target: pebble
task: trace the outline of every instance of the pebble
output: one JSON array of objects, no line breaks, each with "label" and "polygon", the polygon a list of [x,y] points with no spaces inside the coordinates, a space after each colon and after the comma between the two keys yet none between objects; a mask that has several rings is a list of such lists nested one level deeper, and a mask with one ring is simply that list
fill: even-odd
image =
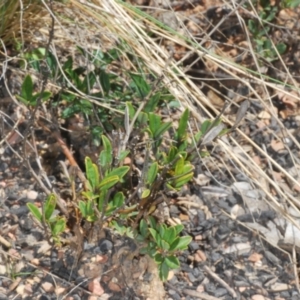
[{"label": "pebble", "polygon": [[12,208],[10,212],[11,212],[11,214],[18,216],[16,217],[21,217],[22,215],[26,215],[29,211],[28,207],[26,206],[22,206],[17,208]]},{"label": "pebble", "polygon": [[189,245],[189,249],[192,253],[193,252],[199,249],[200,247],[198,243],[194,241],[192,241]]},{"label": "pebble", "polygon": [[113,249],[113,244],[110,240],[106,239],[104,239],[100,241],[99,244],[100,252],[101,250],[102,254],[106,254],[109,251]]},{"label": "pebble", "polygon": [[8,167],[8,164],[6,162],[2,162],[1,164],[0,162],[0,172],[4,172]]},{"label": "pebble", "polygon": [[46,295],[40,295],[42,296],[38,299],[41,300],[50,300],[50,297]]},{"label": "pebble", "polygon": [[8,300],[8,298],[5,294],[1,293],[0,294],[0,300]]},{"label": "pebble", "polygon": [[27,191],[26,195],[28,199],[32,200],[36,200],[38,196],[38,192],[31,190],[32,191]]},{"label": "pebble", "polygon": [[32,228],[33,224],[33,220],[31,218],[25,217],[27,218],[21,219],[19,221],[20,226],[23,230],[30,231]]},{"label": "pebble", "polygon": [[170,296],[172,300],[180,300],[181,298],[179,294],[175,291],[171,289],[168,290],[169,296]]}]

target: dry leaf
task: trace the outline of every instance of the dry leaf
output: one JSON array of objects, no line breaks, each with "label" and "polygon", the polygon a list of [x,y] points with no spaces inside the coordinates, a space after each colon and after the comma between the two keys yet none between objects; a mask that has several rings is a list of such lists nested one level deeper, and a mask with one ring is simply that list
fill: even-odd
[{"label": "dry leaf", "polygon": [[256,253],[252,253],[248,258],[248,260],[254,263],[258,262],[259,260],[260,262],[263,256],[261,254],[254,252]]},{"label": "dry leaf", "polygon": [[258,118],[261,119],[271,119],[271,114],[268,112],[264,110],[262,111],[258,114]]},{"label": "dry leaf", "polygon": [[108,285],[108,286],[111,291],[119,292],[121,291],[121,287],[116,283],[112,281],[114,280],[111,280]]},{"label": "dry leaf", "polygon": [[221,99],[213,90],[209,90],[207,94],[208,99],[212,102],[212,104],[216,106],[216,108],[223,108],[224,104],[224,100]]},{"label": "dry leaf", "polygon": [[204,186],[208,184],[210,182],[210,178],[203,174],[197,174],[199,175],[195,178],[194,179],[197,185],[198,184],[200,186]]},{"label": "dry leaf", "polygon": [[298,105],[300,100],[299,97],[296,92],[292,91],[287,95],[287,94],[282,91],[278,91],[277,94],[278,98],[289,108],[293,110],[295,110],[296,109]]},{"label": "dry leaf", "polygon": [[100,279],[98,278],[96,278],[92,280],[88,285],[88,290],[95,295],[100,296],[104,293],[104,289],[102,287],[100,283]]},{"label": "dry leaf", "polygon": [[285,145],[280,141],[274,140],[272,140],[270,146],[271,144],[271,148],[276,152],[281,151],[279,150],[283,150],[285,149]]}]

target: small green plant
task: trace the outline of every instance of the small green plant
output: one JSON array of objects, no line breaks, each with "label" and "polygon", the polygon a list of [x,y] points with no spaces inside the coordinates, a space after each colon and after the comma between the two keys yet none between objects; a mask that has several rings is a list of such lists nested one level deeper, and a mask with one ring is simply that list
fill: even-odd
[{"label": "small green plant", "polygon": [[[122,192],[118,192],[109,200],[110,193],[109,192],[112,187],[123,180],[123,178],[129,170],[129,166],[112,167],[113,162],[112,149],[112,145],[106,136],[102,136],[103,148],[99,157],[99,164],[100,168],[90,160],[89,156],[85,158],[85,164],[87,179],[87,190],[82,192],[82,194],[85,200],[79,200],[79,209],[83,217],[89,222],[93,222],[99,219],[99,214],[100,212],[109,217],[114,211],[123,206],[125,198]],[[121,153],[120,161],[124,158],[124,153]],[[125,152],[125,154],[129,152]]]},{"label": "small green plant", "polygon": [[295,8],[299,6],[300,4],[300,0],[285,0],[284,1],[283,0],[281,4],[283,7],[290,8]]},{"label": "small green plant", "polygon": [[[262,7],[258,13],[259,19],[250,19],[248,22],[248,28],[252,34],[256,49],[256,52],[260,55],[265,59],[271,62],[279,58],[278,57],[277,53],[271,41],[269,36],[271,31],[270,23],[274,21],[279,8],[271,5],[270,1],[260,0],[258,4]],[[275,47],[280,55],[284,53],[287,48],[286,44],[282,43],[278,43]]]},{"label": "small green plant", "polygon": [[44,91],[43,93],[34,93],[34,87],[32,79],[30,75],[27,75],[24,80],[21,87],[21,94],[16,96],[18,100],[19,100],[25,104],[31,106],[36,106],[37,104],[37,100],[39,99],[42,101],[46,101],[50,98],[52,94],[48,91]]},{"label": "small green plant", "polygon": [[169,226],[162,224],[157,223],[154,217],[150,216],[147,220],[141,220],[139,226],[139,233],[137,236],[137,240],[141,242],[146,242],[147,246],[143,247],[141,250],[141,254],[147,254],[154,259],[158,266],[159,270],[159,275],[162,281],[167,280],[168,276],[170,270],[179,268],[180,264],[178,259],[176,256],[178,252],[187,249],[188,246],[192,239],[190,236],[186,236],[180,237],[179,234],[183,230],[184,226],[183,225]]},{"label": "small green plant", "polygon": [[[89,54],[78,48],[94,65],[93,71],[89,71],[87,67],[75,67],[72,57],[68,57],[60,69],[54,56],[49,51],[47,57],[42,47],[24,55],[31,66],[39,72],[43,72],[45,62],[47,63],[49,75],[61,88],[53,97],[49,105],[58,107],[62,118],[68,118],[77,113],[81,113],[90,124],[94,144],[101,145],[98,161],[92,161],[90,157],[85,158],[85,168],[87,180],[84,184],[84,189],[76,198],[78,211],[85,222],[108,221],[115,230],[132,238],[136,238],[148,246],[142,248],[142,253],[146,253],[153,257],[158,265],[160,278],[165,281],[170,270],[179,267],[179,261],[175,256],[181,251],[186,249],[191,240],[190,236],[180,237],[184,225],[169,226],[157,223],[152,215],[161,199],[170,191],[177,192],[194,177],[194,161],[210,154],[205,147],[215,139],[225,133],[220,119],[204,121],[196,135],[190,132],[188,124],[190,114],[188,108],[184,111],[176,127],[159,114],[159,109],[168,103],[169,107],[178,107],[179,102],[164,88],[154,90],[146,80],[149,75],[127,72],[126,85],[117,75],[106,73],[106,67],[118,58],[119,52],[115,48],[106,53],[99,51]],[[30,211],[39,222],[46,225],[55,241],[59,244],[59,236],[66,227],[65,219],[53,215],[57,199],[52,195],[47,198],[41,213],[35,205],[29,204]],[[122,165],[124,160],[128,155],[134,164],[135,147],[126,142],[135,135],[142,137],[141,150],[145,155],[143,167],[135,166],[128,175],[130,167]],[[29,105],[36,106],[38,97],[47,101],[51,95],[46,93],[42,95],[33,94],[32,78],[26,77],[23,84],[20,100]],[[122,134],[112,141],[102,132],[117,129],[121,134],[125,124],[126,139],[122,140]],[[116,104],[115,108],[125,114],[125,123],[123,115],[103,107],[104,102],[110,103],[112,98]],[[101,105],[96,106],[83,95],[101,99]],[[138,179],[138,183],[131,180],[135,175]],[[137,108],[144,100],[141,111]],[[94,127],[93,120],[100,120]],[[92,93],[96,85],[99,91]]]},{"label": "small green plant", "polygon": [[44,224],[50,231],[52,237],[55,243],[59,245],[60,243],[60,234],[64,232],[66,228],[66,222],[65,218],[54,214],[54,213],[56,206],[56,202],[57,200],[55,195],[54,194],[50,194],[46,199],[44,205],[43,203],[42,212],[40,210],[35,204],[31,203],[27,203],[27,206],[30,211],[34,217],[40,224]]},{"label": "small green plant", "polygon": [[149,255],[155,261],[158,266],[159,272],[159,276],[162,281],[166,281],[170,270],[180,268],[180,262],[176,256],[182,251],[186,250],[189,244],[192,240],[192,237],[188,236],[179,237],[184,227],[183,225],[168,226],[165,224],[158,224],[154,217],[150,216],[146,219],[142,219],[139,224],[139,228],[133,231],[132,227],[127,227],[114,220],[110,224],[119,234],[127,236],[136,240],[141,245],[140,249],[140,253]]}]

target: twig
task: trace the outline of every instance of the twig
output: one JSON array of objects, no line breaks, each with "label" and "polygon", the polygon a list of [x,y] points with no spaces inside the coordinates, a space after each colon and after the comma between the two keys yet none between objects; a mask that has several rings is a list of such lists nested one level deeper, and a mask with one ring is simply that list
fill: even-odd
[{"label": "twig", "polygon": [[220,299],[213,296],[195,291],[196,290],[183,289],[183,293],[190,296],[199,298],[205,300],[218,300]]},{"label": "twig", "polygon": [[215,280],[225,288],[226,288],[229,293],[230,293],[232,297],[236,298],[237,296],[236,292],[230,287],[229,286],[227,283],[216,274],[209,269],[209,267],[205,266],[204,265],[204,270]]},{"label": "twig", "polygon": [[12,246],[11,243],[10,243],[0,235],[0,243],[4,245],[5,247],[10,248]]}]

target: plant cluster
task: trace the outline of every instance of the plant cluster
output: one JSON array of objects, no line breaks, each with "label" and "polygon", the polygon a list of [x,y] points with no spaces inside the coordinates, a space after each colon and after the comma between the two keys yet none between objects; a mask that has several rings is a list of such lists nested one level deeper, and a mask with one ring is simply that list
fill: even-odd
[{"label": "plant cluster", "polygon": [[252,5],[259,7],[257,19],[250,19],[248,22],[248,28],[252,35],[257,54],[268,61],[273,61],[278,59],[278,54],[280,55],[285,53],[287,48],[286,44],[281,42],[276,45],[273,44],[270,38],[272,24],[275,20],[277,13],[280,8],[273,4],[267,0],[261,0],[257,1],[252,1]]},{"label": "plant cluster", "polygon": [[[98,82],[102,91],[96,95],[106,99],[113,96],[122,99],[118,108],[122,108],[125,115],[125,128],[127,135],[131,134],[127,123],[132,122],[137,134],[144,137],[145,141],[142,147],[145,154],[145,159],[137,185],[133,186],[130,181],[134,170],[123,162],[126,157],[133,159],[132,147],[122,141],[117,145],[110,140],[109,136],[103,134],[104,128],[98,130],[94,142],[101,145],[98,161],[94,161],[89,157],[85,157],[85,169],[87,181],[82,191],[75,195],[74,214],[79,214],[79,222],[105,222],[119,232],[135,238],[146,246],[142,248],[141,252],[154,258],[159,267],[160,279],[166,280],[170,269],[179,268],[179,262],[175,255],[180,251],[185,250],[192,238],[188,236],[179,236],[183,229],[182,225],[170,226],[159,224],[151,214],[155,210],[158,199],[162,199],[170,192],[177,192],[193,178],[194,172],[193,164],[196,158],[210,154],[202,147],[217,137],[225,133],[219,119],[212,121],[208,120],[202,123],[199,130],[195,135],[189,131],[189,112],[187,108],[183,113],[176,129],[171,122],[165,122],[158,112],[157,108],[165,104],[174,105],[176,100],[165,97],[166,93],[163,88],[151,95],[151,87],[142,75],[129,73],[131,81],[127,90],[121,89],[117,76],[105,73],[103,59],[107,65],[118,51],[111,50],[110,52],[101,54],[101,62],[94,60],[94,72],[89,72],[81,67],[73,67],[73,60],[69,57],[60,71],[54,57],[50,52],[46,58],[48,68],[52,79],[56,78],[56,84],[61,86],[61,90],[53,95],[46,91],[43,95],[33,94],[33,85],[30,75],[26,77],[23,83],[19,99],[28,105],[35,106],[37,97],[53,106],[62,105],[62,117],[67,118],[78,112],[83,113],[86,118],[90,118],[104,110],[103,106],[95,111],[91,102],[87,99],[82,98],[83,94],[91,95],[90,91]],[[29,209],[35,218],[48,229],[56,244],[60,244],[60,236],[66,228],[66,219],[54,214],[56,204],[55,195],[49,195],[41,211],[35,204],[28,204]],[[30,64],[38,71],[42,72],[40,60],[44,52],[41,48],[25,55]],[[106,111],[106,116],[111,114],[110,122],[115,122],[115,126],[124,126],[124,116],[122,122],[110,112]],[[133,99],[146,102],[142,110],[138,110],[134,101],[128,101],[126,93]],[[109,126],[104,129],[107,132]]]}]

